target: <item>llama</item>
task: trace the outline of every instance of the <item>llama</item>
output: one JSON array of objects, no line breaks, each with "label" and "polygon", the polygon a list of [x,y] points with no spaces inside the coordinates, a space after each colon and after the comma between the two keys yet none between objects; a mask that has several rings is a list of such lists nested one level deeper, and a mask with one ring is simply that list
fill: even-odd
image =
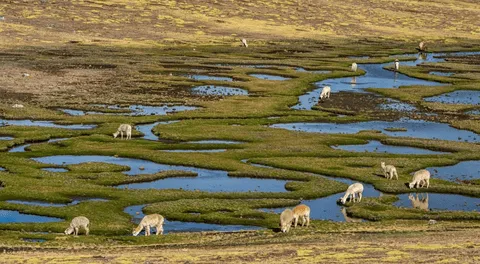
[{"label": "llama", "polygon": [[419,196],[417,192],[416,197],[412,194],[411,195],[410,193],[408,197],[412,204],[412,207],[426,211],[428,211],[429,204],[428,200],[429,198],[427,193],[425,198],[423,195],[419,198]]},{"label": "llama", "polygon": [[351,67],[351,71],[356,72],[357,70],[357,65],[354,61],[354,63],[352,63]]},{"label": "llama", "polygon": [[422,41],[419,43],[419,45],[417,49],[421,52],[426,51],[427,49],[427,47],[426,42]]},{"label": "llama", "polygon": [[416,188],[420,188],[424,186],[426,183],[426,188],[428,188],[429,187],[430,173],[428,170],[423,169],[414,173],[412,180],[413,181],[409,183],[409,187],[410,189],[415,187]]},{"label": "llama", "polygon": [[150,234],[150,229],[152,226],[156,227],[156,235],[161,234],[163,235],[163,231],[164,217],[158,214],[151,214],[149,215],[145,215],[137,227],[132,232],[133,236],[137,236],[145,227],[145,236],[149,236]]},{"label": "llama", "polygon": [[126,133],[126,140],[131,139],[132,128],[131,125],[127,124],[122,124],[118,127],[117,132],[113,133],[114,138],[116,138],[118,135],[119,134],[121,135],[121,139],[123,139],[123,134]]},{"label": "llama", "polygon": [[320,100],[323,100],[325,98],[329,98],[330,96],[331,91],[331,87],[329,86],[324,86],[320,95]]},{"label": "llama", "polygon": [[244,37],[241,41],[242,45],[247,48],[248,46],[247,41]]},{"label": "llama", "polygon": [[358,194],[359,198],[358,197],[358,202],[360,202],[362,198],[362,194],[364,189],[363,185],[360,183],[355,183],[351,185],[350,185],[347,190],[344,196],[342,198],[341,196],[340,202],[343,204],[345,204],[348,198],[351,196],[351,199],[354,203],[356,200],[356,194]]},{"label": "llama", "polygon": [[70,226],[63,232],[67,235],[74,233],[75,236],[78,236],[79,229],[80,227],[84,228],[86,236],[87,235],[89,234],[89,226],[90,224],[89,219],[83,216],[79,216],[74,218],[73,218],[70,224]]},{"label": "llama", "polygon": [[296,228],[298,221],[299,217],[302,217],[302,226],[301,224],[302,228],[306,222],[306,227],[310,226],[309,225],[310,219],[310,209],[307,205],[301,204],[299,205],[298,205],[294,208],[293,209],[294,227]]},{"label": "llama", "polygon": [[280,223],[281,231],[284,233],[289,231],[291,226],[294,219],[294,215],[292,210],[290,209],[286,209],[281,213],[280,218]]},{"label": "llama", "polygon": [[396,178],[396,180],[398,180],[398,176],[396,168],[392,165],[385,165],[385,162],[381,162],[381,166],[383,170],[385,178],[389,179],[393,179],[393,176],[397,177]]},{"label": "llama", "polygon": [[397,59],[395,59],[394,65],[394,69],[395,71],[399,71],[399,65],[400,67],[399,60]]}]

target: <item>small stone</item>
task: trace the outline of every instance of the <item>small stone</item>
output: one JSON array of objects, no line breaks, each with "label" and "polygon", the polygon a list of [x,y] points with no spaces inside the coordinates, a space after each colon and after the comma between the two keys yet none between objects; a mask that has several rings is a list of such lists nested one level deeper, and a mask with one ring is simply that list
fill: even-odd
[{"label": "small stone", "polygon": [[432,219],[430,219],[428,223],[428,224],[432,225],[437,223],[437,221]]},{"label": "small stone", "polygon": [[138,168],[141,170],[143,170],[146,169],[142,166]]}]

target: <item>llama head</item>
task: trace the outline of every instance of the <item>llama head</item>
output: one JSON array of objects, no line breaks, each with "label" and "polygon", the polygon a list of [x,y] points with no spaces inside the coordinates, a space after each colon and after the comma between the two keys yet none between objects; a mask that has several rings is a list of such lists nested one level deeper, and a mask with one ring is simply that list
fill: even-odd
[{"label": "llama head", "polygon": [[70,226],[71,227],[69,227],[63,232],[67,235],[69,235],[73,233],[74,232],[74,228]]}]

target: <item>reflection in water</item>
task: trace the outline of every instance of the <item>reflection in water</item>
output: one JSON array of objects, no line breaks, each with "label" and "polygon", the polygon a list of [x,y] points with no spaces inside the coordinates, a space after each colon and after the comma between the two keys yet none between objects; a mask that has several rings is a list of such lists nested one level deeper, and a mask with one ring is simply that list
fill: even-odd
[{"label": "reflection in water", "polygon": [[412,204],[412,207],[416,209],[420,209],[426,211],[428,211],[429,204],[428,203],[428,193],[423,193],[419,195],[417,192],[415,197],[413,194],[409,194],[408,197]]},{"label": "reflection in water", "polygon": [[341,211],[343,216],[345,220],[345,222],[362,222],[365,220],[358,218],[353,218],[348,216],[346,212],[346,208],[344,207],[342,207]]},{"label": "reflection in water", "polygon": [[427,53],[423,53],[421,51],[418,55],[418,58],[422,60],[427,60],[427,55],[428,57]]},{"label": "reflection in water", "polygon": [[351,81],[351,85],[353,89],[356,85],[357,81],[356,80],[356,76],[353,76]]}]

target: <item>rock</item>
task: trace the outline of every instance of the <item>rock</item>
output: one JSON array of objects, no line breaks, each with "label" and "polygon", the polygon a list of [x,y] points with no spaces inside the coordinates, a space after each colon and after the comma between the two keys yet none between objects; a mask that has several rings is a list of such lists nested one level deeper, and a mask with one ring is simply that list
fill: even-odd
[{"label": "rock", "polygon": [[16,104],[12,105],[12,108],[23,108],[25,107],[21,104]]},{"label": "rock", "polygon": [[31,75],[27,73],[22,73],[22,77],[28,77]]},{"label": "rock", "polygon": [[437,221],[432,219],[430,219],[428,223],[428,224],[432,225],[437,223]]},{"label": "rock", "polygon": [[141,170],[143,170],[146,169],[142,166],[138,168]]}]

